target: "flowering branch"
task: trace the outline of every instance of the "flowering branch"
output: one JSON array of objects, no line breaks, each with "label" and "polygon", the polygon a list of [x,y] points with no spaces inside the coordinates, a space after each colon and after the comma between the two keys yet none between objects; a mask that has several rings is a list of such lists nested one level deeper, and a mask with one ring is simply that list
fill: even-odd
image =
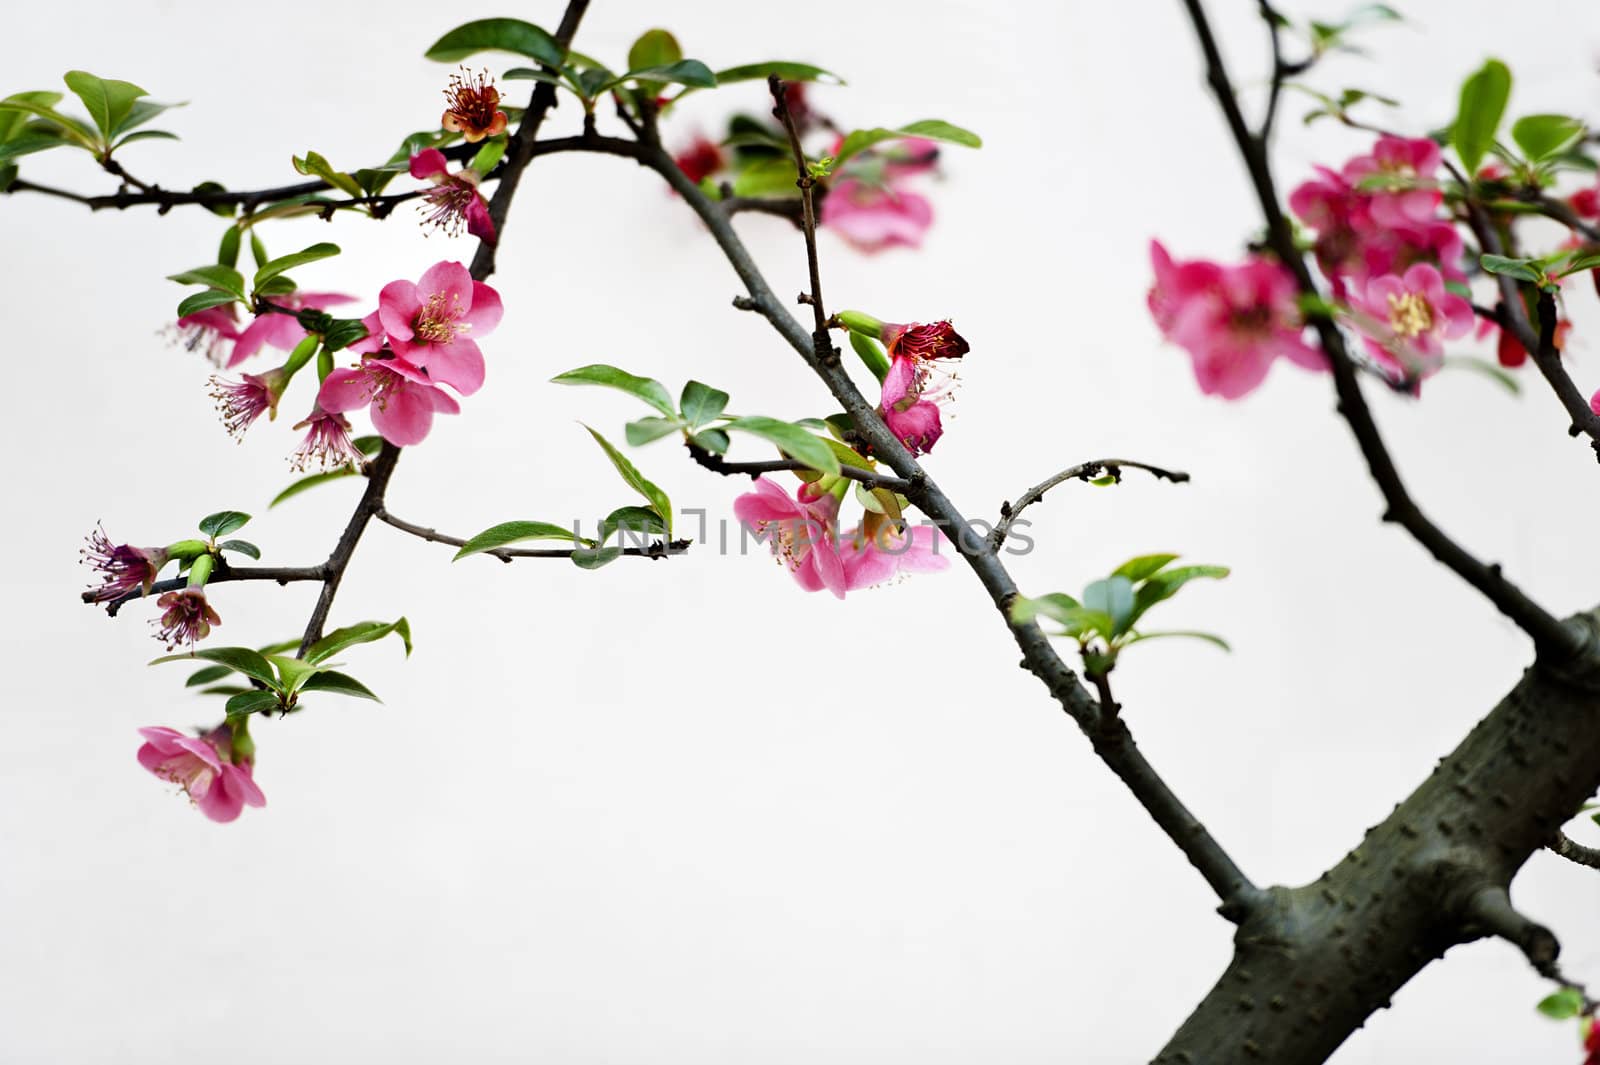
[{"label": "flowering branch", "polygon": [[[322,581],[327,575],[326,564],[307,567],[236,567],[229,565],[224,557],[217,561],[207,583],[212,584],[237,581],[272,581],[281,585],[301,581]],[[139,589],[104,602],[108,616],[115,616],[124,604],[150,595],[180,590],[188,585],[188,577],[182,576],[154,582],[147,591]],[[98,602],[95,589],[82,592],[82,601],[90,604]]]},{"label": "flowering branch", "polygon": [[[431,528],[417,525],[398,518],[381,507],[372,516],[377,520],[426,541],[439,543],[459,548],[466,546],[468,540],[437,532]],[[641,557],[657,559],[686,553],[691,543],[687,540],[656,541],[646,546],[622,548],[622,557]],[[480,552],[508,563],[518,558],[572,558],[575,549],[539,548],[501,548]]]},{"label": "flowering branch", "polygon": [[[812,468],[805,463],[790,459],[784,459],[748,462],[733,462],[690,442],[685,444],[693,460],[702,467],[725,476],[748,475],[754,478],[764,473],[807,470]],[[911,488],[911,482],[905,479],[842,463],[839,474],[845,478],[862,484],[869,489],[883,488],[905,495]]]},{"label": "flowering branch", "polygon": [[[1424,514],[1406,489],[1361,391],[1355,366],[1336,324],[1323,313],[1306,315],[1329,362],[1338,399],[1338,410],[1349,426],[1386,504],[1382,520],[1399,524],[1436,559],[1485,596],[1533,639],[1540,654],[1558,660],[1578,655],[1584,646],[1582,634],[1555,618],[1504,577],[1499,565],[1482,563],[1453,540]],[[1207,79],[1245,164],[1268,227],[1268,244],[1294,278],[1301,292],[1309,298],[1321,298],[1280,205],[1264,142],[1252,134],[1242,114],[1229,76],[1200,0],[1182,0],[1196,32],[1206,64]]]},{"label": "flowering branch", "polygon": [[1104,474],[1120,482],[1122,469],[1129,468],[1144,470],[1159,480],[1175,483],[1187,483],[1191,478],[1186,472],[1169,470],[1141,462],[1121,459],[1099,459],[1069,467],[1027,490],[1014,505],[1007,500],[1001,503],[1001,519],[991,534],[989,540],[991,550],[998,551],[1021,512],[1030,505],[1041,501],[1047,491],[1069,480],[1088,481]]}]

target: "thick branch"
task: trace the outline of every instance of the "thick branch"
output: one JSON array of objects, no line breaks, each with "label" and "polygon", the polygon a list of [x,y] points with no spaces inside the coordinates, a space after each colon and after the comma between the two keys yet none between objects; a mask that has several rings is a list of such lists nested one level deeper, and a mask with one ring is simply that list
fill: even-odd
[{"label": "thick branch", "polygon": [[[1309,320],[1330,363],[1341,414],[1349,426],[1387,505],[1383,519],[1401,525],[1434,557],[1487,598],[1532,638],[1540,654],[1557,659],[1576,654],[1582,641],[1579,634],[1556,619],[1503,576],[1499,565],[1480,562],[1429,520],[1409,494],[1390,455],[1360,389],[1355,366],[1337,326],[1324,315],[1312,315]],[[1279,203],[1264,144],[1252,135],[1242,114],[1215,39],[1200,0],[1184,0],[1206,61],[1207,77],[1243,159],[1268,226],[1268,243],[1276,255],[1293,274],[1303,294],[1320,295]]]},{"label": "thick branch", "polygon": [[1042,499],[1047,491],[1069,480],[1088,481],[1104,473],[1119,481],[1124,468],[1140,469],[1159,479],[1181,484],[1191,479],[1186,472],[1168,470],[1138,461],[1115,459],[1098,459],[1070,467],[1027,490],[1016,503],[1003,502],[1001,506],[1001,519],[989,537],[990,549],[998,551],[1023,510]]},{"label": "thick branch", "polygon": [[[381,507],[372,517],[399,530],[429,542],[439,543],[458,548],[465,546],[468,540],[440,533],[431,528],[417,525],[397,518]],[[502,548],[481,552],[508,563],[518,558],[571,558],[575,549],[539,548]],[[662,558],[685,553],[691,541],[678,540],[669,542],[656,542],[644,547],[624,548],[621,553],[625,557]]]},{"label": "thick branch", "polygon": [[1471,892],[1466,899],[1462,914],[1465,921],[1485,934],[1505,940],[1518,948],[1541,975],[1550,976],[1560,952],[1560,943],[1549,929],[1527,917],[1512,906],[1506,886],[1489,882]]},{"label": "thick branch", "polygon": [[321,636],[336,593],[368,521],[382,506],[385,491],[402,449],[386,441],[367,471],[368,482],[364,492],[324,567],[323,587],[305,628],[297,656],[302,656]]}]

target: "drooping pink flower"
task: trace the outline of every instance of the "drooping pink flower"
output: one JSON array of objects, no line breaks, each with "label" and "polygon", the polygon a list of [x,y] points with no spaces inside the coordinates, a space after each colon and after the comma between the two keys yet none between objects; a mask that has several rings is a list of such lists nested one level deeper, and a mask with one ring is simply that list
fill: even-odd
[{"label": "drooping pink flower", "polygon": [[[317,404],[326,414],[338,414],[367,407],[374,426],[385,440],[397,446],[408,446],[419,443],[429,434],[435,413],[458,414],[461,407],[454,399],[430,383],[430,374],[402,358],[384,359],[367,355],[356,368],[333,370],[324,381],[318,395]],[[327,420],[313,421],[312,429],[327,435],[333,428]]]},{"label": "drooping pink flower", "polygon": [[892,433],[915,456],[930,452],[943,433],[939,402],[945,395],[944,390],[931,390],[929,386],[930,370],[926,363],[906,356],[897,356],[891,360],[890,367],[882,383],[879,412]]},{"label": "drooping pink flower", "polygon": [[463,68],[451,76],[449,86],[444,92],[447,102],[447,108],[441,118],[441,127],[447,131],[460,133],[469,144],[503,133],[507,127],[508,115],[498,107],[501,96],[485,71],[474,73]]},{"label": "drooping pink flower", "polygon": [[723,155],[717,144],[703,135],[697,134],[687,147],[673,157],[673,162],[690,181],[697,185],[706,178],[723,169],[725,162]]},{"label": "drooping pink flower", "polygon": [[232,346],[240,336],[235,306],[230,304],[205,309],[178,319],[175,326],[179,342],[189,351],[199,350],[212,364],[221,366]]},{"label": "drooping pink flower", "polygon": [[496,234],[486,201],[479,190],[479,174],[474,168],[466,165],[451,175],[445,156],[438,149],[428,148],[411,157],[409,170],[412,177],[431,181],[434,187],[424,192],[423,197],[431,209],[422,222],[444,231],[448,236],[458,236],[464,224],[469,234],[491,245],[496,243]]},{"label": "drooping pink flower", "polygon": [[842,600],[847,589],[837,527],[837,500],[830,494],[809,502],[789,495],[774,483],[764,478],[756,478],[753,491],[739,496],[734,503],[735,514],[758,538],[768,541],[775,555],[791,572],[801,587],[809,591],[826,589]]},{"label": "drooping pink flower", "polygon": [[469,395],[481,387],[484,379],[484,359],[475,339],[494,330],[504,313],[499,295],[491,286],[474,280],[462,263],[445,261],[430,267],[416,283],[403,280],[388,283],[380,293],[378,321],[390,347],[402,359],[425,371],[433,384],[448,384],[462,395]]},{"label": "drooping pink flower", "polygon": [[[308,335],[298,322],[295,314],[270,311],[259,315],[239,335],[224,367],[232,368],[259,352],[265,345],[285,352],[291,351]],[[293,311],[308,309],[324,310],[329,307],[354,301],[354,297],[337,293],[296,291],[270,298],[274,305]]]},{"label": "drooping pink flower", "polygon": [[1357,185],[1372,179],[1388,179],[1393,186],[1368,189],[1371,219],[1380,226],[1417,225],[1434,221],[1444,195],[1434,182],[1434,173],[1442,160],[1439,144],[1427,138],[1412,139],[1381,135],[1369,155],[1358,156],[1345,163],[1344,178]]},{"label": "drooping pink flower", "polygon": [[885,323],[880,336],[889,356],[904,356],[914,359],[953,359],[962,357],[970,351],[970,345],[954,328],[947,319],[931,323]]},{"label": "drooping pink flower", "polygon": [[923,237],[933,220],[932,206],[926,198],[889,183],[877,183],[841,176],[833,181],[822,203],[820,220],[824,227],[832,229],[858,250],[874,252],[897,246],[920,247]]},{"label": "drooping pink flower", "polygon": [[228,727],[224,725],[201,737],[191,737],[168,727],[148,727],[137,730],[146,741],[136,753],[139,763],[158,778],[179,785],[207,818],[218,823],[231,822],[239,816],[244,806],[261,807],[265,805],[265,797],[253,780],[250,761],[232,762]]},{"label": "drooping pink flower", "polygon": [[342,414],[325,411],[315,403],[309,416],[294,426],[296,430],[307,429],[306,437],[290,458],[292,469],[303,472],[311,470],[327,471],[346,466],[360,466],[365,457],[349,438],[350,423]]},{"label": "drooping pink flower", "polygon": [[1153,318],[1166,336],[1190,354],[1201,392],[1235,400],[1255,389],[1265,378],[1273,361],[1280,356],[1308,369],[1326,369],[1325,356],[1302,340],[1304,326],[1296,303],[1297,283],[1280,263],[1255,256],[1231,267],[1205,261],[1175,262],[1158,242],[1152,242],[1151,253],[1155,281],[1148,298]]},{"label": "drooping pink flower", "polygon": [[190,645],[207,636],[212,626],[221,624],[220,616],[209,606],[203,587],[188,587],[180,590],[168,592],[157,598],[157,608],[163,611],[160,618],[151,622],[159,627],[155,637],[165,644],[170,652],[181,645]]},{"label": "drooping pink flower", "polygon": [[1407,379],[1418,380],[1436,371],[1443,362],[1443,340],[1462,337],[1473,329],[1474,315],[1469,301],[1445,289],[1444,278],[1433,265],[1423,263],[1411,266],[1403,275],[1387,274],[1370,280],[1353,303],[1366,346],[1378,361],[1399,370]]},{"label": "drooping pink flower", "polygon": [[231,382],[216,376],[210,378],[210,394],[215,401],[225,427],[229,433],[241,442],[246,431],[263,413],[268,414],[269,420],[275,418],[279,401],[288,382],[287,376],[278,368],[261,375],[243,374],[240,382]]},{"label": "drooping pink flower", "polygon": [[841,555],[845,572],[847,590],[853,591],[886,582],[901,572],[920,573],[943,571],[951,564],[948,555],[940,553],[941,545],[948,546],[948,542],[936,528],[928,525],[909,526],[903,533],[886,522],[879,527],[874,535],[868,535],[864,527],[841,533]]},{"label": "drooping pink flower", "polygon": [[86,545],[80,552],[82,561],[99,574],[101,584],[90,589],[89,598],[96,603],[114,601],[137,590],[147,593],[170,556],[164,548],[139,548],[124,544],[113,546],[99,525],[87,537]]}]

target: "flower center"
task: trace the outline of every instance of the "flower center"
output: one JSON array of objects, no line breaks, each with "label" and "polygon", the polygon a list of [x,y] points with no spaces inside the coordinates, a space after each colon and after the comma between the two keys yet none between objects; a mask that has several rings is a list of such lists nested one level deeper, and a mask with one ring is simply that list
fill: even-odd
[{"label": "flower center", "polygon": [[459,301],[453,294],[435,293],[428,297],[413,323],[413,330],[415,335],[430,343],[440,344],[449,342],[466,329],[466,325],[457,321],[462,313]]},{"label": "flower center", "polygon": [[1434,325],[1434,311],[1426,297],[1419,293],[1408,292],[1402,295],[1389,295],[1387,299],[1389,310],[1389,324],[1396,334],[1403,338],[1410,339],[1431,331]]}]

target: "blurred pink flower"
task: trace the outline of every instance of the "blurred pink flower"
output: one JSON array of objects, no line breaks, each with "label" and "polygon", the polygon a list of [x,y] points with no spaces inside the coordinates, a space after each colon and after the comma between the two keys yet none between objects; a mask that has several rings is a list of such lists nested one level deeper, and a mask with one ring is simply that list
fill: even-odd
[{"label": "blurred pink flower", "polygon": [[874,183],[847,177],[834,179],[822,203],[820,220],[823,226],[837,232],[850,244],[861,251],[874,252],[897,246],[919,247],[933,219],[932,206],[926,198],[889,183]]},{"label": "blurred pink flower", "polygon": [[902,572],[939,572],[949,567],[949,556],[940,553],[941,545],[948,547],[949,543],[937,529],[928,525],[909,526],[902,534],[886,523],[870,538],[863,529],[848,530],[841,535],[843,563],[847,590],[858,590],[885,582]]},{"label": "blurred pink flower", "polygon": [[739,520],[759,538],[768,541],[775,555],[791,572],[801,587],[809,591],[826,589],[842,600],[848,587],[839,546],[836,526],[838,502],[831,494],[809,502],[793,497],[765,478],[757,478],[753,490],[735,499],[734,510]]},{"label": "blurred pink flower", "polygon": [[191,737],[167,727],[148,727],[137,730],[146,741],[136,753],[139,763],[157,777],[180,786],[205,816],[219,823],[231,822],[239,816],[244,806],[263,807],[266,801],[253,779],[252,768],[248,762],[235,764],[231,761],[229,731],[225,725],[201,737]]},{"label": "blurred pink flower", "polygon": [[1474,315],[1469,301],[1445,289],[1444,278],[1434,266],[1424,263],[1411,266],[1403,275],[1387,274],[1370,280],[1353,303],[1366,345],[1377,360],[1400,371],[1407,379],[1419,379],[1433,373],[1442,365],[1444,340],[1463,337],[1473,329]]}]

